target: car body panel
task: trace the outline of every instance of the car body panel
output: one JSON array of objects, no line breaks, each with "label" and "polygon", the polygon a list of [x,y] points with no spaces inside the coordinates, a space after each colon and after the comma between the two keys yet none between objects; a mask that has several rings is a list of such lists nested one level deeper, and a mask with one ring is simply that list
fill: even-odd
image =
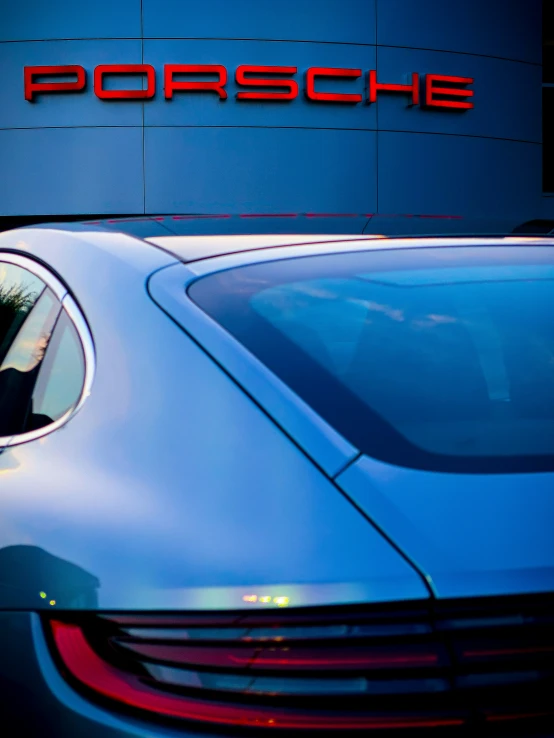
[{"label": "car body panel", "polygon": [[[289,391],[291,407],[299,411],[300,421],[289,412],[288,407],[278,403],[280,381],[222,329],[217,336],[210,318],[188,304],[182,286],[215,272],[248,264],[307,255],[308,247],[290,245],[286,247],[241,253],[193,262],[186,265],[191,277],[175,266],[160,272],[149,283],[160,287],[166,279],[165,289],[174,297],[162,297],[161,289],[156,296],[184,327],[210,351],[330,476],[334,477],[345,492],[428,579],[438,597],[457,597],[549,591],[554,590],[554,545],[549,524],[554,517],[554,474],[443,474],[399,468],[363,457],[341,472],[336,452],[340,446],[328,447],[333,431],[301,401]],[[371,242],[326,243],[309,246],[319,254],[362,249],[371,250],[475,245],[483,239],[390,239]],[[487,239],[487,245],[499,247],[510,244],[552,246],[552,239],[508,237]],[[349,464],[357,449],[344,447],[344,461]],[[172,272],[175,277],[171,286],[169,276]],[[267,387],[275,389],[273,397]]]},{"label": "car body panel", "polygon": [[[238,241],[236,253],[225,254],[218,242],[224,241],[223,237],[215,237],[212,245],[203,243],[201,255],[198,254],[195,237],[190,238],[190,248],[183,244],[183,238],[175,239],[177,253],[181,252],[184,258],[192,258],[196,252],[198,259],[157,272],[149,281],[149,291],[154,300],[196,340],[200,342],[210,353],[235,379],[279,424],[329,476],[334,477],[354,459],[359,451],[318,415],[255,357],[186,296],[185,290],[197,279],[221,271],[251,264],[307,256],[373,250],[407,249],[449,246],[467,246],[482,243],[482,239],[346,239],[342,241],[330,240],[300,244],[284,239],[285,246],[272,245],[268,237],[252,237],[246,242]],[[510,237],[487,239],[487,243],[493,246],[501,246],[508,243],[527,243],[535,240]],[[206,256],[210,248],[221,255]],[[537,242],[548,244],[554,243],[543,238]],[[160,239],[164,243],[171,243],[171,239]]]},{"label": "car body panel", "polygon": [[194,272],[184,265],[175,265],[155,273],[149,280],[149,292],[155,302],[183,327],[194,340],[199,342],[210,354],[280,426],[330,477],[334,476],[357,456],[357,450],[329,425],[243,346],[189,299],[186,293],[186,286],[197,278]]},{"label": "car body panel", "polygon": [[123,232],[143,238],[172,235],[185,236],[205,235],[264,234],[354,234],[361,235],[370,222],[370,214],[307,214],[285,213],[276,214],[170,214],[147,217],[103,218],[87,221],[86,226],[101,226],[110,230]]},{"label": "car body panel", "polygon": [[314,463],[240,387],[146,295],[147,276],[175,261],[161,250],[129,237],[97,232],[90,234],[31,229],[0,237],[0,248],[19,249],[51,265],[74,293],[91,329],[96,352],[96,373],[90,397],[62,428],[37,440],[5,449],[0,455],[0,558],[9,557],[10,567],[1,567],[0,608],[39,609],[189,609],[253,607],[241,599],[253,591],[289,598],[291,605],[428,598],[428,591],[417,573],[352,505]]},{"label": "car body panel", "polygon": [[554,473],[504,474],[460,474],[438,473],[400,468],[363,456],[336,478],[337,485],[386,533],[429,579],[435,595],[441,598],[472,597],[554,591],[554,538],[552,534],[552,522],[554,518]]},{"label": "car body panel", "polygon": [[[531,221],[522,225],[520,220],[508,217],[501,218],[481,217],[466,218],[459,215],[448,215],[397,213],[387,214],[310,213],[238,214],[229,213],[213,214],[189,214],[164,214],[145,216],[98,217],[81,222],[59,222],[51,225],[57,228],[71,228],[80,227],[84,229],[102,228],[112,232],[119,232],[145,239],[175,235],[190,237],[201,235],[210,236],[266,234],[318,234],[324,236],[344,234],[356,235],[383,234],[389,237],[414,236],[422,237],[431,236],[489,234],[493,235],[514,233],[526,226],[524,232],[535,235],[549,233],[553,228],[545,229],[539,222]],[[20,226],[17,219],[10,219],[8,227],[13,228]]]},{"label": "car body panel", "polygon": [[5,724],[18,724],[19,734],[122,738],[200,736],[193,724],[172,725],[87,696],[60,669],[40,617],[70,611],[120,611],[243,610],[289,606],[416,601],[439,599],[554,591],[553,474],[497,475],[441,474],[394,467],[363,456],[187,297],[186,286],[210,273],[251,263],[349,251],[443,245],[448,242],[417,240],[330,242],[251,249],[183,264],[173,255],[137,239],[96,226],[36,228],[0,235],[0,251],[23,253],[56,273],[86,320],[93,339],[95,374],[89,397],[64,426],[33,441],[0,448],[0,703]]},{"label": "car body panel", "polygon": [[[264,234],[383,234],[390,236],[416,235],[421,236],[455,234],[504,234],[512,232],[522,223],[515,217],[475,217],[467,218],[460,215],[397,213],[386,214],[326,213],[290,213],[258,214],[244,213],[190,214],[163,214],[148,216],[134,216],[115,218],[100,218],[88,221],[85,225],[99,225],[111,230],[124,232],[143,238],[172,235],[189,236],[199,235]],[[546,231],[531,228],[528,233],[542,233]]]},{"label": "car body panel", "polygon": [[[0,549],[20,556],[19,545],[33,550],[21,564],[19,581],[28,581],[26,568],[39,549],[52,556],[53,586],[40,585],[47,598],[12,581],[2,591],[1,607],[39,608],[60,607],[140,608],[149,609],[247,607],[241,597],[271,588],[271,596],[290,596],[290,604],[320,604],[427,598],[429,592],[420,571],[427,576],[439,597],[472,596],[553,589],[554,553],[549,527],[554,512],[552,475],[464,475],[423,473],[356,458],[358,452],[187,298],[185,285],[204,275],[245,264],[316,254],[366,250],[475,245],[482,239],[411,239],[338,241],[250,250],[182,265],[172,255],[130,236],[82,225],[60,229],[25,229],[0,235],[0,248],[34,256],[60,274],[88,320],[95,344],[97,365],[91,396],[63,428],[38,440],[5,449],[0,456],[2,522],[0,526]],[[62,591],[67,570],[62,562],[74,564],[100,583],[92,599]],[[488,245],[553,243],[551,239],[513,237],[487,240]]]},{"label": "car body panel", "polygon": [[[460,248],[476,246],[498,247],[520,245],[554,246],[553,237],[538,236],[452,237],[405,237],[391,238],[372,235],[359,238],[351,238],[338,235],[329,240],[305,243],[293,243],[283,246],[274,246],[258,249],[254,240],[250,249],[246,243],[244,247],[229,255],[216,255],[212,258],[204,257],[198,260],[189,260],[187,265],[198,277],[236,267],[245,265],[306,256],[380,250],[409,250],[452,247]],[[263,244],[264,238],[259,240]]]},{"label": "car body panel", "polygon": [[144,240],[166,250],[185,263],[220,256],[252,251],[290,246],[314,244],[317,250],[319,244],[328,242],[361,241],[367,241],[378,237],[373,235],[367,236],[341,234],[333,235],[319,235],[297,234],[283,235],[270,234],[266,235],[238,235],[216,236],[173,236],[151,237]]}]

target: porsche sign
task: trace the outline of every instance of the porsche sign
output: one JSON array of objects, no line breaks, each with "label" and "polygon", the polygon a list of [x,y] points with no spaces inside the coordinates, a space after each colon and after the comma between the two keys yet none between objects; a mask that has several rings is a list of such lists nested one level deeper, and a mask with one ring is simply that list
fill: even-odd
[{"label": "porsche sign", "polygon": [[[412,73],[407,81],[390,83],[378,81],[376,69],[365,72],[359,68],[309,67],[304,74],[304,84],[302,93],[309,102],[326,104],[374,104],[381,93],[394,93],[406,96],[410,105],[419,105],[432,109],[466,110],[473,108],[472,77]],[[228,99],[227,85],[228,69],[222,65],[165,64],[161,76],[150,64],[103,64],[95,67],[93,73],[93,94],[103,100],[147,100],[156,97],[159,81],[164,81],[161,97],[170,102],[175,95],[203,92],[213,93],[221,102]],[[283,66],[239,65],[234,72],[234,79],[239,90],[236,94],[236,101],[252,101],[281,102],[293,101],[300,96],[297,66]],[[57,93],[72,94],[85,92],[87,88],[87,71],[80,65],[57,66],[24,66],[24,97],[32,103],[38,95]],[[143,89],[111,88],[106,90],[105,81],[108,76],[143,78]],[[344,91],[326,91],[326,84],[344,82]]]}]

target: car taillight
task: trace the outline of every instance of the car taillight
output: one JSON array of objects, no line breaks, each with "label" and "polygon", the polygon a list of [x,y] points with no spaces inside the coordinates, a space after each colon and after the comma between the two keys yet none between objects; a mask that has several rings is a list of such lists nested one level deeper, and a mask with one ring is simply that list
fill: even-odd
[{"label": "car taillight", "polygon": [[[456,603],[442,603],[433,607],[361,608],[333,608],[256,613],[229,613],[61,615],[50,621],[51,642],[66,673],[75,686],[125,709],[138,710],[143,714],[216,725],[328,730],[442,728],[491,723],[543,720],[554,713],[545,689],[554,686],[554,651],[551,644],[554,626],[554,611],[540,606],[540,613],[505,618],[500,625],[495,611],[464,611],[461,618],[455,616]],[[518,606],[502,599],[502,606]],[[525,610],[529,600],[520,601]]]}]

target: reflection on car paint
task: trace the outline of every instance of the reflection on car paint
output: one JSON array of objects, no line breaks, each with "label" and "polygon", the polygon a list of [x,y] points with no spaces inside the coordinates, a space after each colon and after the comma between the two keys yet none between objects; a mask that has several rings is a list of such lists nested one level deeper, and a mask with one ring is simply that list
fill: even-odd
[{"label": "reflection on car paint", "polygon": [[67,608],[81,607],[95,609],[98,605],[97,591],[101,584],[96,577],[75,564],[55,556],[39,547],[30,545],[12,545],[0,549],[0,608],[27,608],[33,604],[46,604],[50,607]]}]

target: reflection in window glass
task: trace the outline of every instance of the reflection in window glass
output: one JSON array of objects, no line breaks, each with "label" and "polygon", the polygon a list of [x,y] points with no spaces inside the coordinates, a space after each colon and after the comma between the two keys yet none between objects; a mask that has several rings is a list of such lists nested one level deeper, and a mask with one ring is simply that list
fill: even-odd
[{"label": "reflection in window glass", "polygon": [[14,337],[44,288],[43,282],[23,268],[10,264],[0,262],[0,362],[3,359]]},{"label": "reflection in window glass", "polygon": [[0,437],[22,432],[27,421],[34,384],[60,308],[59,303],[51,291],[46,289],[28,314],[10,346],[0,367]]},{"label": "reflection in window glass", "polygon": [[519,248],[472,248],[420,249],[306,257],[238,268],[200,279],[189,288],[189,295],[360,450],[389,463],[436,470],[479,471],[532,470],[554,466],[554,248]]},{"label": "reflection in window glass", "polygon": [[43,295],[25,321],[17,336],[10,347],[0,368],[0,373],[9,369],[14,369],[20,372],[28,372],[38,366],[44,355],[58,311],[58,306],[55,296],[48,289]]},{"label": "reflection in window glass", "polygon": [[46,354],[38,379],[33,396],[32,407],[32,415],[29,421],[28,430],[32,430],[59,419],[76,405],[80,397],[84,381],[85,368],[83,351],[76,329],[64,310],[60,316]]}]

